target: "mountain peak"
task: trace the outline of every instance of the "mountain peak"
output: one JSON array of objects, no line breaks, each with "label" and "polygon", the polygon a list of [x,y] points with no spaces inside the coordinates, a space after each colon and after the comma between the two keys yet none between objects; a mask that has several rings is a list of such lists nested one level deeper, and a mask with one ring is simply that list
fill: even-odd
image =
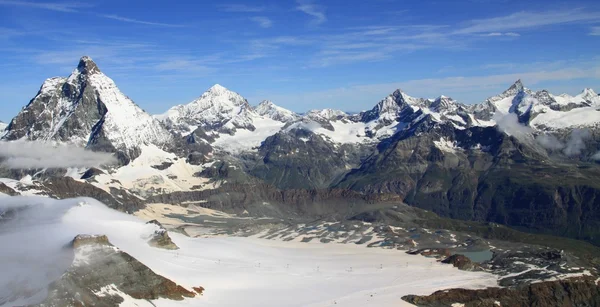
[{"label": "mountain peak", "polygon": [[278,121],[283,122],[287,122],[294,121],[300,117],[295,113],[282,107],[278,106],[269,100],[264,100],[253,110],[258,114],[272,119]]},{"label": "mountain peak", "polygon": [[584,96],[590,96],[595,97],[593,96],[598,96],[598,95],[593,89],[589,88],[585,88],[585,90],[584,88],[581,94]]},{"label": "mountain peak", "polygon": [[513,83],[509,88],[502,93],[502,97],[506,97],[518,94],[518,93],[526,91],[526,89],[523,84],[521,80],[522,79],[519,79]]},{"label": "mountain peak", "polygon": [[88,75],[93,74],[101,72],[100,71],[98,67],[94,61],[88,56],[82,56],[80,60],[77,69],[81,74],[85,74]]},{"label": "mountain peak", "polygon": [[275,105],[272,101],[268,100],[262,100],[264,101],[260,102],[258,106],[260,107],[275,106]]},{"label": "mountain peak", "polygon": [[218,94],[230,91],[228,89],[219,84],[214,84],[213,86],[209,88],[207,92],[209,92],[213,93]]}]

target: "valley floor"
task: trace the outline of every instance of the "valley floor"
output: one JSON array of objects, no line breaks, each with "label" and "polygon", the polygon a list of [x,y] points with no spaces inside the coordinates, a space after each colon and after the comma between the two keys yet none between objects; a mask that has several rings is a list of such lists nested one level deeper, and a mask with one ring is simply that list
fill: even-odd
[{"label": "valley floor", "polygon": [[[351,244],[334,244],[286,242],[248,237],[244,238],[235,237],[191,238],[173,232],[172,239],[182,249],[175,251],[161,251],[150,254],[122,248],[160,274],[187,287],[202,285],[206,290],[202,297],[181,302],[165,301],[155,301],[156,306],[368,306],[412,306],[400,299],[406,294],[429,294],[437,290],[452,288],[478,289],[497,285],[497,277],[487,273],[461,271],[447,264],[441,264],[430,258],[408,255],[403,251],[368,248]],[[145,302],[139,302],[142,307]]]}]

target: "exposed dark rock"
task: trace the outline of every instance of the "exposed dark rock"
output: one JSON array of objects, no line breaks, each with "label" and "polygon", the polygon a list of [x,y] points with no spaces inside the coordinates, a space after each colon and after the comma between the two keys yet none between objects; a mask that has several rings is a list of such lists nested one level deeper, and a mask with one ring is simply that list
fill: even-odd
[{"label": "exposed dark rock", "polygon": [[78,235],[72,240],[71,245],[71,247],[76,248],[77,248],[88,245],[94,245],[98,244],[99,245],[112,246],[112,245],[109,241],[107,236],[105,235]]},{"label": "exposed dark rock", "polygon": [[5,184],[0,182],[0,193],[6,194],[10,196],[16,196],[21,194],[18,192],[5,185]]},{"label": "exposed dark rock", "polygon": [[90,168],[84,173],[80,179],[84,179],[85,180],[90,179],[97,175],[104,174],[104,172],[103,171],[96,168]]},{"label": "exposed dark rock", "polygon": [[422,248],[424,249],[412,250],[407,251],[408,254],[415,255],[421,255],[426,257],[430,257],[439,259],[443,259],[450,256],[451,252],[447,249],[443,248]]},{"label": "exposed dark rock", "polygon": [[477,264],[473,262],[467,257],[463,255],[459,254],[455,254],[443,260],[442,263],[451,264],[455,267],[456,267],[460,270],[469,271],[477,271],[481,270],[481,267]]},{"label": "exposed dark rock", "polygon": [[41,303],[35,306],[43,307],[58,306],[119,306],[124,300],[120,295],[108,293],[111,291],[118,291],[136,299],[145,300],[167,299],[178,300],[195,297],[196,294],[157,274],[128,254],[112,246],[106,236],[99,236],[79,235],[72,242],[75,254],[75,260],[72,266],[62,275],[60,279],[50,284],[47,298]]},{"label": "exposed dark rock", "polygon": [[125,212],[134,212],[144,207],[142,200],[122,190],[112,188],[110,193],[96,187],[91,184],[77,181],[69,177],[52,177],[42,182],[43,188],[48,191],[50,197],[62,199],[67,198],[82,197],[82,196],[94,198],[102,202],[108,206],[114,209]]},{"label": "exposed dark rock", "polygon": [[151,167],[158,170],[164,170],[168,168],[174,164],[173,162],[164,162],[158,165],[152,165]]},{"label": "exposed dark rock", "polygon": [[152,220],[146,223],[149,224],[154,224],[159,226],[159,230],[155,231],[153,236],[148,243],[150,245],[154,247],[170,250],[175,250],[180,248],[176,244],[172,242],[167,230],[163,227],[161,223],[156,220]]},{"label": "exposed dark rock", "polygon": [[594,277],[579,277],[556,281],[550,281],[535,283],[514,288],[490,288],[482,290],[450,289],[450,290],[438,291],[428,296],[418,296],[412,295],[404,296],[402,299],[417,306],[434,307],[450,306],[453,304],[464,304],[465,307],[495,307],[499,306],[522,307],[546,307],[583,306],[587,307],[596,306],[600,306],[600,288],[597,284]]}]

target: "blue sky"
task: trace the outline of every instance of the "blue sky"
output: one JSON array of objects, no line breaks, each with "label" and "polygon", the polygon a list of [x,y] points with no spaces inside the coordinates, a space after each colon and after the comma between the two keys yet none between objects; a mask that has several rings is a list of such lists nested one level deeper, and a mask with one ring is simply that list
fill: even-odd
[{"label": "blue sky", "polygon": [[173,105],[186,103],[201,95],[211,85],[218,83],[241,94],[254,105],[266,98],[297,112],[327,107],[356,111],[370,108],[387,94],[400,87],[411,96],[435,98],[443,93],[465,103],[476,103],[502,91],[520,77],[529,88],[576,94],[588,86],[600,91],[600,1],[515,1],[511,0],[419,1],[382,0],[362,1],[337,0],[237,1],[95,1],[59,2],[0,0],[0,120],[9,121],[35,94],[46,77],[69,75],[82,55],[90,55],[105,73],[116,81],[121,90],[150,113],[162,113]]}]

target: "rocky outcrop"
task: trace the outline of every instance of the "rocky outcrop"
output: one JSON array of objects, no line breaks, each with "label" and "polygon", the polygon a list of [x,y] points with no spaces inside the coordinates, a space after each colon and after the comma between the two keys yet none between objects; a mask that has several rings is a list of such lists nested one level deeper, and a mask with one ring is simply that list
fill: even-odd
[{"label": "rocky outcrop", "polygon": [[459,254],[455,254],[443,260],[442,263],[451,264],[460,270],[469,271],[478,271],[482,269],[479,265],[473,262],[467,257],[463,255]]},{"label": "rocky outcrop", "polygon": [[47,298],[41,303],[35,306],[43,307],[58,306],[118,306],[125,301],[123,295],[142,300],[154,300],[159,299],[182,300],[186,298],[194,298],[196,294],[157,274],[128,254],[111,245],[106,235],[79,235],[72,241],[71,246],[74,250],[75,258],[72,266],[59,279],[50,285]]},{"label": "rocky outcrop", "polygon": [[176,244],[172,242],[167,230],[163,227],[161,223],[156,220],[152,220],[146,223],[151,224],[158,225],[159,229],[155,231],[152,237],[148,242],[149,245],[155,247],[170,250],[175,250],[180,248]]},{"label": "rocky outcrop", "polygon": [[366,195],[352,190],[336,189],[311,190],[305,189],[292,189],[282,190],[263,183],[251,184],[231,184],[227,183],[213,190],[208,190],[185,192],[177,192],[152,196],[147,199],[146,203],[163,203],[174,204],[191,203],[201,200],[202,207],[240,214],[244,212],[253,216],[283,216],[288,217],[292,215],[299,218],[328,217],[349,217],[364,211],[366,207],[379,203],[398,201],[397,195],[374,194]]},{"label": "rocky outcrop", "polygon": [[413,295],[405,296],[402,299],[417,306],[430,307],[455,306],[474,307],[496,307],[500,306],[521,307],[544,307],[585,306],[600,306],[600,288],[596,282],[594,277],[579,277],[556,281],[550,281],[530,284],[514,288],[491,288],[479,290],[454,289],[435,292],[431,295],[427,296],[417,296]]},{"label": "rocky outcrop", "polygon": [[319,135],[305,129],[293,129],[286,132],[281,132],[269,137],[263,142],[258,150],[257,156],[250,166],[248,173],[268,183],[283,189],[321,189],[329,187],[348,171],[349,167],[359,165],[362,157],[370,153],[368,149],[360,146],[340,145],[333,144]]},{"label": "rocky outcrop", "polygon": [[47,190],[48,196],[59,199],[81,197],[81,196],[90,197],[98,200],[110,207],[117,210],[125,212],[134,212],[144,207],[142,200],[125,191],[114,188],[111,188],[111,194],[89,183],[77,181],[70,177],[51,177],[41,183],[44,190]]},{"label": "rocky outcrop", "polygon": [[439,259],[443,259],[450,256],[451,254],[450,250],[449,250],[445,248],[422,248],[424,249],[411,250],[407,251],[408,254],[415,255],[421,255],[427,257]]}]

